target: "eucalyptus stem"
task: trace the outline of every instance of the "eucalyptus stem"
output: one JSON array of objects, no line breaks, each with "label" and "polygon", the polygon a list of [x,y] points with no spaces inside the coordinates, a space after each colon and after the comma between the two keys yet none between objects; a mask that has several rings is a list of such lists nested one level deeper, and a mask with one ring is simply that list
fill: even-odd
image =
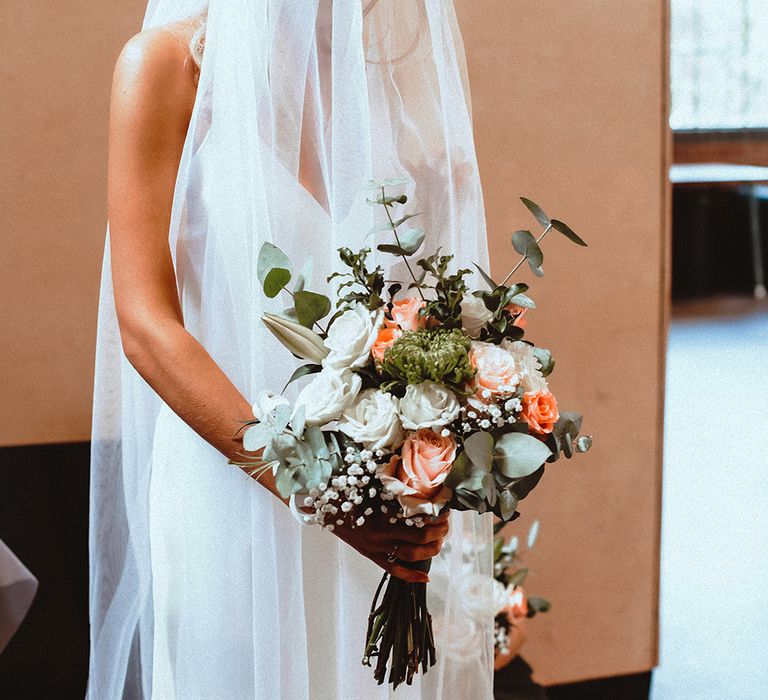
[{"label": "eucalyptus stem", "polygon": [[[426,301],[418,281],[411,267],[406,255],[401,255],[409,272],[413,280],[417,284],[416,288],[419,295],[423,301]],[[394,221],[389,210],[389,206],[385,203],[383,205],[387,215],[387,217],[392,228],[393,233],[398,246],[402,248]],[[383,186],[381,189],[382,195],[382,201],[385,197],[385,190]]]},{"label": "eucalyptus stem", "polygon": [[[522,258],[509,273],[504,279],[499,286],[504,286],[509,280],[516,271],[521,267],[528,257],[526,252]],[[538,239],[535,240],[538,245],[552,228],[552,224],[550,222]]]}]

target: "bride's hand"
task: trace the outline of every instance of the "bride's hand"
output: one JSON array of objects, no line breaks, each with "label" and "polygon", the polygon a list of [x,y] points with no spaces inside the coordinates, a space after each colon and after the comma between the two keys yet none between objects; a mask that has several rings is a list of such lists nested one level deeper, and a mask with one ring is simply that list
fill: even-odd
[{"label": "bride's hand", "polygon": [[[416,562],[430,559],[439,553],[449,528],[449,514],[447,510],[435,519],[427,521],[423,527],[408,526],[401,522],[392,524],[387,517],[381,514],[368,517],[363,525],[352,527],[351,522],[335,526],[333,532],[338,537],[394,576],[409,582],[427,582],[430,578],[424,572],[409,568],[398,561]],[[394,552],[395,561],[389,561],[388,556]]]}]

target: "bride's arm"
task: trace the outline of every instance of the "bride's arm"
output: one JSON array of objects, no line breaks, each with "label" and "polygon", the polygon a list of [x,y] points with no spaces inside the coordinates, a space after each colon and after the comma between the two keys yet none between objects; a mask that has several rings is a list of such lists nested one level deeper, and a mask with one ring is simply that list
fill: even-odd
[{"label": "bride's arm", "polygon": [[[194,67],[183,39],[163,29],[141,33],[126,45],[115,70],[110,119],[108,200],[114,294],[123,347],[126,357],[157,394],[197,433],[226,456],[235,459],[243,452],[241,422],[252,416],[252,407],[201,345],[184,327],[168,240],[168,234],[176,176],[194,102],[196,90]],[[384,518],[369,519],[359,528],[337,527],[334,534],[394,575],[409,581],[425,581],[425,575],[386,559],[397,545],[397,557],[414,562],[437,555],[448,528],[447,515],[421,529],[390,523]],[[258,480],[280,499],[272,474],[266,471]]]},{"label": "bride's arm", "polygon": [[[165,30],[154,30],[140,34],[128,43],[117,63],[113,86],[110,121],[108,192],[112,270],[116,306],[124,352],[131,364],[173,410],[200,435],[229,458],[236,458],[243,450],[239,429],[252,414],[250,405],[197,340],[185,329],[177,295],[176,280],[168,242],[168,235],[175,180],[196,91],[194,65],[181,38]],[[278,494],[270,473],[260,480],[271,492]]]}]

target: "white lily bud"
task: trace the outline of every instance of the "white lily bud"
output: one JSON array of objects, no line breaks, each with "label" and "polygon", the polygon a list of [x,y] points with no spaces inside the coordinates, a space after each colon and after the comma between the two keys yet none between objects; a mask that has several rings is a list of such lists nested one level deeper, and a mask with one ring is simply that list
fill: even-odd
[{"label": "white lily bud", "polygon": [[290,351],[297,356],[315,363],[320,364],[329,352],[325,346],[321,337],[313,331],[295,322],[273,314],[264,314],[261,319],[265,325],[280,342]]}]

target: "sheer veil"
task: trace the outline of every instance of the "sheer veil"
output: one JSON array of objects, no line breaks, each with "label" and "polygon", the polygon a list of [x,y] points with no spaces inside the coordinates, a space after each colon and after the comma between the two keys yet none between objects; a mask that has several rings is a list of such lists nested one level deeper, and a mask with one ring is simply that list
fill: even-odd
[{"label": "sheer veil", "polygon": [[[404,175],[414,183],[406,189],[427,233],[427,249],[453,252],[461,262],[487,264],[484,213],[473,139],[464,52],[451,0],[150,0],[144,27],[158,26],[208,11],[198,92],[177,178],[169,236],[185,324],[247,397],[264,388],[280,389],[296,365],[262,326],[261,313],[281,306],[263,297],[256,276],[256,260],[262,241],[274,241],[299,265],[311,254],[314,264],[313,289],[322,291],[342,245],[357,248],[379,242],[365,237],[378,214],[365,203],[365,181]],[[92,448],[90,552],[91,657],[89,698],[388,698],[360,662],[368,607],[380,570],[327,532],[299,525],[285,508],[184,425],[141,379],[123,357],[113,301],[107,236],[99,312]],[[454,513],[450,535],[431,584],[439,663],[412,686],[397,689],[397,698],[492,698],[492,611],[483,606],[485,574],[492,575],[490,517]]]}]

